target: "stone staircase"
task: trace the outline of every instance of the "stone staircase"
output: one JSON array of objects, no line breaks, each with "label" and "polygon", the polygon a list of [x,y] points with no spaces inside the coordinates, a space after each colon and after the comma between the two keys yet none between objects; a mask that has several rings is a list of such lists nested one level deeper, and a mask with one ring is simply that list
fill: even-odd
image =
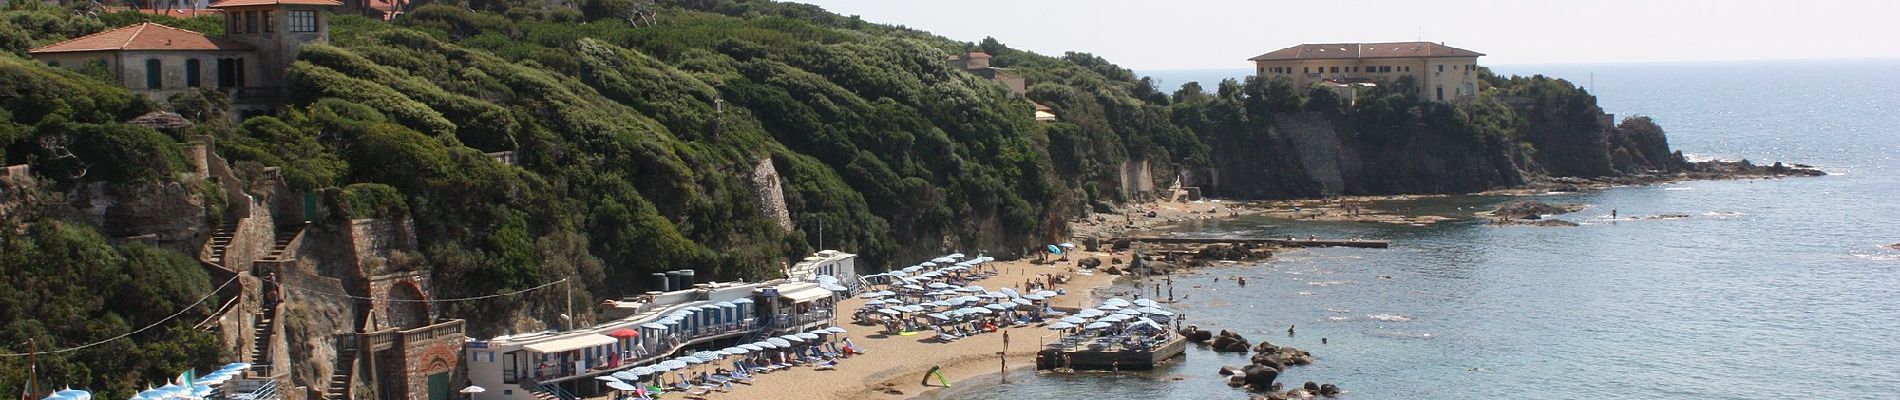
[{"label": "stone staircase", "polygon": [[265,304],[265,309],[258,313],[254,323],[254,340],[250,357],[253,364],[252,368],[253,372],[260,376],[271,376],[271,346],[275,322],[275,313],[277,304]]},{"label": "stone staircase", "polygon": [[226,263],[225,257],[226,253],[234,238],[238,227],[236,220],[232,220],[219,228],[212,236],[209,245],[209,254],[206,261],[208,261],[223,268],[230,269]]},{"label": "stone staircase", "polygon": [[339,344],[338,352],[333,367],[333,372],[327,387],[323,394],[323,399],[336,400],[343,400],[348,399],[354,365],[357,352],[354,344]]},{"label": "stone staircase", "polygon": [[260,261],[278,261],[286,259],[288,248],[303,228],[299,228],[287,231],[280,231],[276,233],[275,242],[272,248]]}]

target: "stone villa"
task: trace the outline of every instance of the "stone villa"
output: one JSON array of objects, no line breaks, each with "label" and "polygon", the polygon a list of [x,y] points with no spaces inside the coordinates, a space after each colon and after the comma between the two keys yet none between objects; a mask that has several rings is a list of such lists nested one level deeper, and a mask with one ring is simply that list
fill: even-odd
[{"label": "stone villa", "polygon": [[79,70],[96,64],[113,74],[123,85],[156,101],[164,101],[172,95],[205,87],[217,88],[232,98],[234,107],[242,113],[272,110],[281,97],[285,72],[303,43],[328,41],[329,10],[342,4],[335,0],[224,0],[208,6],[225,16],[225,35],[215,37],[193,31],[147,22],[101,32],[31,49],[29,55],[52,66]]},{"label": "stone villa", "polygon": [[1437,101],[1463,101],[1476,97],[1477,59],[1485,54],[1429,42],[1302,44],[1270,52],[1248,59],[1256,63],[1256,75],[1262,77],[1289,77],[1302,87],[1318,83],[1338,86],[1369,83],[1381,80],[1391,80],[1404,76],[1413,76],[1419,96]]}]

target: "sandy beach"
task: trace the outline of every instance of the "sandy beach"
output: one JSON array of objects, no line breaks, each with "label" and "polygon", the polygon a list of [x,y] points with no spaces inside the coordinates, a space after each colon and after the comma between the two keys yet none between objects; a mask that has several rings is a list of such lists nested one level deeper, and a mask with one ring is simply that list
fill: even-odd
[{"label": "sandy beach", "polygon": [[[731,392],[709,394],[709,399],[908,399],[940,388],[933,380],[930,386],[920,385],[924,372],[937,365],[952,385],[975,378],[997,378],[1002,366],[996,353],[1005,351],[1002,332],[978,335],[949,343],[936,343],[933,332],[927,331],[908,336],[884,335],[881,327],[852,324],[841,317],[840,326],[850,331],[844,335],[868,353],[841,360],[835,370],[823,371],[802,367],[759,375],[751,385],[739,385]],[[1052,331],[1034,326],[1009,327],[1010,344],[1007,350],[1007,362],[1012,374],[1030,374],[1039,339],[1053,336]],[[1013,287],[1021,289],[1026,279],[1045,273],[1068,273],[1071,263],[1060,265],[1032,265],[1025,260],[995,263],[1000,273],[976,283],[988,288]],[[1067,291],[1053,300],[1058,308],[1093,304],[1091,294],[1095,289],[1111,285],[1115,276],[1098,273],[1091,275],[1073,274],[1070,281],[1058,287]],[[838,310],[856,310],[862,306],[864,299],[853,298],[839,302]],[[1107,252],[1077,252],[1081,256],[1110,256]]]}]

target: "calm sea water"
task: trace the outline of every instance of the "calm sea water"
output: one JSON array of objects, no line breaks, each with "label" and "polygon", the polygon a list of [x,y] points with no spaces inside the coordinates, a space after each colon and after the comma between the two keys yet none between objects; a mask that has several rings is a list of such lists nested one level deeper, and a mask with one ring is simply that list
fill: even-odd
[{"label": "calm sea water", "polygon": [[[1601,104],[1613,114],[1653,116],[1667,129],[1673,146],[1703,157],[1812,163],[1836,174],[1821,178],[1686,183],[1548,196],[1540,200],[1591,204],[1591,209],[1561,217],[1584,225],[1570,228],[1502,227],[1462,222],[1428,227],[1248,220],[1206,223],[1186,230],[1203,234],[1253,234],[1390,239],[1396,244],[1385,250],[1320,249],[1285,254],[1266,264],[1204,269],[1175,281],[1191,324],[1239,331],[1249,338],[1308,349],[1318,357],[1317,364],[1290,368],[1281,381],[1339,383],[1353,399],[1486,398],[1578,399],[1610,397],[1689,399],[1796,398],[1809,399],[1900,399],[1900,252],[1880,247],[1900,240],[1900,82],[1900,61],[1854,61],[1818,66],[1806,62],[1528,66],[1497,68],[1505,73],[1543,73],[1587,83],[1593,73]],[[956,399],[1245,399],[1249,395],[1224,386],[1215,372],[1220,365],[1245,365],[1246,357],[1192,349],[1179,364],[1149,373],[1067,375],[1018,373],[1008,385],[974,381],[940,395]],[[1382,205],[1463,217],[1507,199],[1468,196]],[[1608,220],[1611,208],[1624,217],[1681,214],[1683,219]],[[1214,277],[1248,276],[1246,289]],[[1287,325],[1298,325],[1296,337],[1286,335]]]}]

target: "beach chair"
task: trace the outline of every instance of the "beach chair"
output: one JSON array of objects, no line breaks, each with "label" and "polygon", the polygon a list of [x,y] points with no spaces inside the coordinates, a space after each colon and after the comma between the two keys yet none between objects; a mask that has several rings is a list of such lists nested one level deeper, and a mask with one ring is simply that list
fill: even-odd
[{"label": "beach chair", "polygon": [[835,370],[838,362],[834,361],[826,361],[816,365],[815,369],[821,371]]}]

